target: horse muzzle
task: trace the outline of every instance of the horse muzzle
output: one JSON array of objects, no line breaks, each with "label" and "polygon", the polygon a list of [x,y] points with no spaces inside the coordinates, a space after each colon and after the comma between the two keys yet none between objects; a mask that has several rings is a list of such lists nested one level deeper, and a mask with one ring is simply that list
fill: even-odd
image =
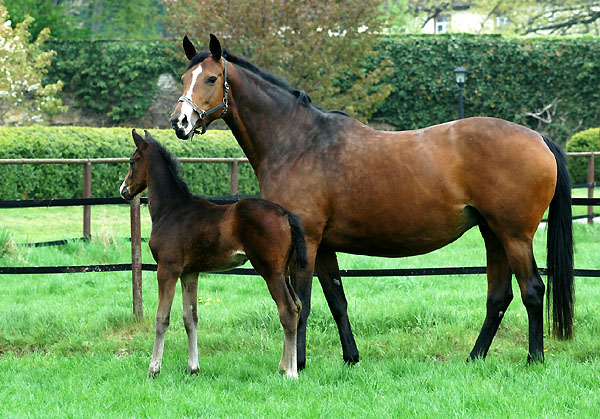
[{"label": "horse muzzle", "polygon": [[122,198],[128,201],[130,201],[135,197],[130,194],[128,189],[124,181],[120,188],[120,194]]},{"label": "horse muzzle", "polygon": [[175,132],[176,136],[180,139],[185,140],[191,139],[194,134],[194,129],[192,129],[186,133],[186,129],[188,124],[186,117],[184,115],[183,120],[174,116],[171,116],[170,120],[172,127]]}]

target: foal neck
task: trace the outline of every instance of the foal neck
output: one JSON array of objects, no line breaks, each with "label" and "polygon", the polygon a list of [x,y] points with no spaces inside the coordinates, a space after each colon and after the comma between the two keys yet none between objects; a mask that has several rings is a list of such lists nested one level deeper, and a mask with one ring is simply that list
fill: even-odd
[{"label": "foal neck", "polygon": [[153,222],[174,209],[192,200],[210,205],[210,202],[203,198],[192,194],[187,185],[178,172],[178,167],[173,156],[164,149],[154,147],[148,149],[146,161],[148,200],[150,215]]}]

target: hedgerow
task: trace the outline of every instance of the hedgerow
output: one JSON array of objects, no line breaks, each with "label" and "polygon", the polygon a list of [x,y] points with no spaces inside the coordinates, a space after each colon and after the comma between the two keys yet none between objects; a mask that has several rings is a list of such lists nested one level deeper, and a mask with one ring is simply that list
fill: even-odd
[{"label": "hedgerow", "polygon": [[[0,132],[0,158],[82,158],[129,157],[135,149],[129,128],[49,127],[1,127]],[[82,197],[83,192],[83,170],[81,165],[48,164],[40,165],[2,165],[0,167],[0,199],[37,199]],[[183,141],[176,138],[172,130],[150,130],[153,136],[179,157],[244,157],[239,145],[228,131],[210,130],[203,137],[196,136],[192,141]],[[182,165],[182,174],[194,193],[209,196],[229,194],[229,183],[230,173],[228,164],[197,164],[187,163]],[[96,197],[110,197],[119,195],[118,190],[128,169],[128,164],[93,164],[92,169],[92,195]],[[255,176],[249,164],[241,163],[239,167],[239,194],[259,194]]]},{"label": "hedgerow", "polygon": [[[457,118],[457,88],[452,70],[463,65],[469,72],[464,91],[465,116],[485,115],[498,117],[529,126],[540,131],[562,144],[575,132],[597,126],[600,115],[600,37],[549,37],[523,38],[486,35],[453,34],[440,36],[416,35],[383,37],[378,47],[394,64],[394,74],[379,82],[391,83],[394,90],[377,108],[372,120],[387,123],[397,129],[413,129],[443,122]],[[48,43],[48,47],[56,51],[49,74],[50,81],[64,80],[63,91],[76,97],[76,106],[88,112],[96,112],[106,118],[106,124],[111,125],[133,118],[141,117],[150,104],[159,74],[169,72],[178,78],[186,61],[178,41],[59,41]],[[368,69],[379,64],[365,60],[355,64]],[[548,112],[540,112],[539,119],[527,114],[538,112],[549,106]],[[340,85],[344,85],[346,75],[340,74]],[[329,68],[322,71],[335,72],[337,68]]]},{"label": "hedgerow", "polygon": [[[600,151],[600,128],[592,128],[579,132],[572,136],[566,145],[566,152],[575,152]],[[580,184],[587,183],[588,159],[583,157],[574,157],[569,159],[568,169],[572,180],[575,184]],[[594,157],[594,178],[596,182],[600,181],[600,156]]]}]

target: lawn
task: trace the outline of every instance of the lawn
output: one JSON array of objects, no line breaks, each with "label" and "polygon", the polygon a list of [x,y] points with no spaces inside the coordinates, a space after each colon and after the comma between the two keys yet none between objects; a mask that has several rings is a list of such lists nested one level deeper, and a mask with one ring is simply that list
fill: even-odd
[{"label": "lawn", "polygon": [[[166,338],[162,372],[154,381],[145,379],[152,348],[157,292],[155,273],[144,271],[144,320],[135,323],[131,312],[131,273],[112,273],[0,276],[0,417],[149,417],[233,416],[374,417],[393,416],[440,417],[457,416],[480,417],[593,417],[600,411],[600,349],[600,279],[576,278],[576,338],[568,343],[546,336],[546,363],[526,366],[527,338],[527,316],[514,283],[515,299],[507,312],[485,362],[464,363],[482,324],[485,312],[486,281],[484,275],[429,277],[345,278],[344,283],[349,304],[349,313],[362,361],[351,369],[343,364],[338,334],[317,280],[313,286],[313,308],[308,325],[307,367],[296,382],[276,374],[283,337],[275,306],[261,277],[202,275],[199,288],[199,375],[186,376],[187,344],[181,313],[181,294],[177,292]],[[81,236],[81,208],[47,208],[1,211],[0,241],[8,242],[0,257],[0,266],[12,266],[125,263],[130,260],[128,207],[92,207],[92,241],[55,247],[29,248],[14,244]],[[389,259],[339,255],[341,269],[399,268],[445,266],[481,266],[485,264],[483,242],[475,228],[458,241],[434,253],[413,258]],[[600,226],[575,225],[576,251],[576,268],[600,269]],[[545,266],[545,228],[541,228],[534,245],[539,266]],[[143,237],[148,237],[150,225],[146,208],[142,208]],[[145,263],[153,262],[145,243],[143,257]]]}]

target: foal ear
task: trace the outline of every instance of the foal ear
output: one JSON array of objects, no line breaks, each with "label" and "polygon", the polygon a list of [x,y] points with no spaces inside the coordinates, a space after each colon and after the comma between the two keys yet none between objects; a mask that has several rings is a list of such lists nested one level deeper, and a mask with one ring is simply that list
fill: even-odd
[{"label": "foal ear", "polygon": [[184,51],[188,60],[191,60],[197,53],[197,51],[193,44],[186,35],[183,39],[183,45]]},{"label": "foal ear", "polygon": [[132,132],[133,139],[137,149],[141,150],[141,151],[146,148],[147,144],[143,137],[142,137],[137,133],[135,129],[133,129]]},{"label": "foal ear", "polygon": [[221,57],[222,53],[222,49],[220,43],[220,42],[214,34],[210,34],[210,39],[209,48],[213,58],[215,61],[219,61]]}]

